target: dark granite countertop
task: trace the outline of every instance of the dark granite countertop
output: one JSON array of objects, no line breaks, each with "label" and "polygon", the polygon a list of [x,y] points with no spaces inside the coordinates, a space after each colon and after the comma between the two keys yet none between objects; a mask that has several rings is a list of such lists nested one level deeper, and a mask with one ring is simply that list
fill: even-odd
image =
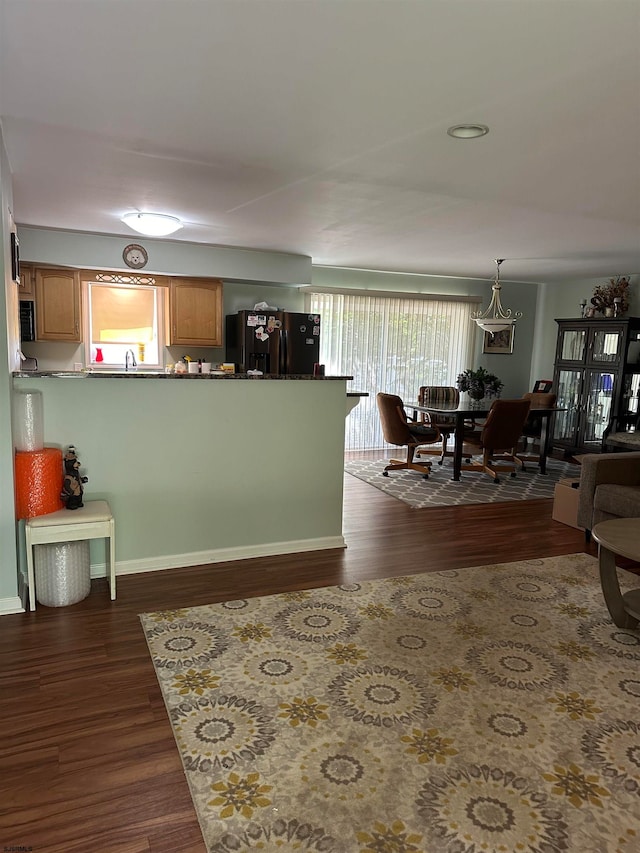
[{"label": "dark granite countertop", "polygon": [[15,378],[45,378],[86,379],[116,378],[121,379],[152,379],[175,380],[276,380],[330,381],[335,380],[352,380],[353,376],[316,376],[305,374],[275,375],[270,374],[254,375],[243,373],[227,373],[194,374],[184,373],[180,374],[149,370],[131,371],[84,370],[80,371],[16,371],[11,375]]}]

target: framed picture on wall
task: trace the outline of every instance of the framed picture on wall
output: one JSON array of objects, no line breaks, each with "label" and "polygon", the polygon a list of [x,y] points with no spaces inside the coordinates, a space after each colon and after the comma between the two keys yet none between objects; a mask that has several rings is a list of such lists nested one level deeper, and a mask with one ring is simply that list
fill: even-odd
[{"label": "framed picture on wall", "polygon": [[8,211],[9,218],[10,240],[11,268],[12,280],[20,286],[19,252],[19,246],[17,230],[11,211]]},{"label": "framed picture on wall", "polygon": [[484,332],[483,349],[483,353],[492,354],[511,354],[513,351],[513,344],[515,327],[512,326],[507,329],[498,331],[493,334],[487,331]]},{"label": "framed picture on wall", "polygon": [[12,280],[19,285],[20,283],[19,256],[19,246],[17,234],[15,231],[11,231],[10,237],[11,257]]}]

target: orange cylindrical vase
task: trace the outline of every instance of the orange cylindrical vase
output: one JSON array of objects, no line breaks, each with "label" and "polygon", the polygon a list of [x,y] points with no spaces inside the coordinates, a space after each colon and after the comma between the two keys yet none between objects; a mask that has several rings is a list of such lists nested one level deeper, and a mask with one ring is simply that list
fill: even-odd
[{"label": "orange cylindrical vase", "polygon": [[27,519],[57,511],[65,507],[61,497],[63,478],[62,452],[59,448],[46,447],[41,450],[33,451],[15,451],[15,498],[17,519]]}]

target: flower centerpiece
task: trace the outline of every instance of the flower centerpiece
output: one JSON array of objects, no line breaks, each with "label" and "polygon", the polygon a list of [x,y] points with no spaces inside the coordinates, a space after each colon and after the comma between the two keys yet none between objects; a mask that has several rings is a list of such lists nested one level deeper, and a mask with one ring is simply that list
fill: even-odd
[{"label": "flower centerpiece", "polygon": [[477,370],[468,369],[458,375],[456,383],[459,391],[468,393],[469,397],[473,400],[480,400],[486,397],[498,397],[502,388],[504,383],[495,375],[489,372],[480,366]]},{"label": "flower centerpiece", "polygon": [[629,277],[620,276],[611,279],[606,285],[599,285],[595,288],[591,303],[597,311],[601,312],[604,316],[620,316],[626,313],[629,308],[629,291],[630,281]]}]

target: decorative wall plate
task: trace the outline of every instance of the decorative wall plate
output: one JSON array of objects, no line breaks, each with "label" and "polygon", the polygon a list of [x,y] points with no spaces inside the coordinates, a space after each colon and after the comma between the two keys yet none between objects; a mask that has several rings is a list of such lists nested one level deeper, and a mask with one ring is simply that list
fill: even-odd
[{"label": "decorative wall plate", "polygon": [[123,251],[123,259],[126,265],[134,269],[140,269],[146,266],[148,262],[148,254],[144,247],[138,244],[128,244]]}]

